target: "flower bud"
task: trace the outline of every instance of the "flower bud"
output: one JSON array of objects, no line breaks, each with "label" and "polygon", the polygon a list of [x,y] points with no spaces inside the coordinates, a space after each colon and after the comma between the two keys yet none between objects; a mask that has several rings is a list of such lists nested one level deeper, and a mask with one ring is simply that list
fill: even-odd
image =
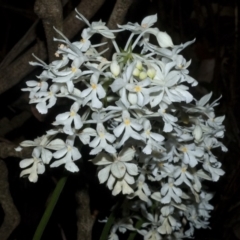
[{"label": "flower bud", "polygon": [[159,31],[156,36],[158,42],[160,46],[165,48],[169,47],[173,47],[173,43],[171,37],[165,32],[163,32]]},{"label": "flower bud", "polygon": [[141,61],[137,61],[136,68],[140,70],[142,70],[142,62]]},{"label": "flower bud", "polygon": [[139,77],[142,81],[143,80],[147,77],[147,73],[143,71],[141,73],[140,71]]},{"label": "flower bud", "polygon": [[154,68],[150,68],[149,70],[148,68],[147,74],[149,78],[153,79],[154,78],[156,74],[156,70]]},{"label": "flower bud", "polygon": [[112,61],[111,66],[110,64],[110,69],[113,75],[116,77],[119,75],[120,71],[120,67],[118,63],[116,62],[118,61]]},{"label": "flower bud", "polygon": [[139,77],[140,72],[138,68],[135,68],[133,71],[133,76],[138,77]]},{"label": "flower bud", "polygon": [[198,125],[196,125],[193,131],[193,133],[192,133],[196,141],[199,141],[201,139],[202,135],[202,128]]}]

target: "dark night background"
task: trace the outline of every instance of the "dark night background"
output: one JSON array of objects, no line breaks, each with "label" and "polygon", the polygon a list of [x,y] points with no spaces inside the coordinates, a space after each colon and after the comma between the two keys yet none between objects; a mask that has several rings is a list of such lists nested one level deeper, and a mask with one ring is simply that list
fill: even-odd
[{"label": "dark night background", "polygon": [[[166,31],[172,38],[175,45],[197,38],[196,42],[183,51],[183,55],[187,60],[192,59],[192,63],[189,69],[190,75],[199,81],[199,86],[192,90],[193,95],[197,98],[213,90],[213,100],[222,95],[219,105],[216,110],[217,115],[225,115],[226,136],[224,142],[228,148],[227,154],[220,154],[219,158],[226,173],[217,183],[206,183],[211,191],[215,193],[215,198],[210,202],[214,205],[210,225],[211,229],[201,230],[196,230],[196,239],[209,240],[225,239],[234,240],[240,239],[240,149],[239,126],[240,121],[239,108],[239,48],[240,0],[135,0],[128,12],[125,21],[140,22],[146,15],[158,13],[158,26],[161,31]],[[19,164],[20,158],[9,157],[4,159],[8,169],[8,178],[10,191],[15,205],[21,216],[21,222],[11,235],[8,240],[31,240],[58,179],[63,175],[68,175],[63,169],[47,169],[46,173],[40,176],[38,182],[34,184],[23,178],[19,178],[20,171]],[[109,212],[111,205],[116,201],[104,186],[99,186],[94,171],[94,166],[82,166],[80,174],[70,174],[66,184],[42,239],[62,239],[61,230],[68,240],[77,239],[76,212],[77,204],[75,198],[76,191],[80,189],[86,184],[90,185],[91,209],[99,212],[99,218],[103,219]],[[34,114],[34,110],[28,103],[27,95],[21,91],[25,84],[26,80],[35,79],[35,75],[39,73],[39,69],[35,69],[29,74],[12,87],[0,95],[0,143],[8,141],[17,144],[26,139],[32,139],[42,135],[46,130],[50,129],[56,112],[53,112],[46,116],[41,116]],[[0,62],[2,62],[16,43],[21,39],[28,30],[38,19],[34,11],[34,0],[0,0],[0,24],[1,28],[0,49]],[[104,4],[92,19],[107,21],[115,4],[115,0],[106,0]],[[79,4],[80,0],[69,0],[63,9],[64,19]],[[42,24],[39,20],[36,27],[36,38],[24,51],[37,41],[45,41]],[[102,224],[96,223],[93,229],[93,240],[98,239]],[[3,211],[0,205],[0,226],[4,218]],[[11,62],[6,66],[0,68],[3,77],[5,69]],[[124,37],[119,36],[118,41],[124,41]],[[21,123],[16,126],[15,122],[17,118]],[[87,149],[84,150],[85,158],[87,158]],[[0,87],[4,80],[0,78]],[[87,178],[87,184],[83,179]]]}]

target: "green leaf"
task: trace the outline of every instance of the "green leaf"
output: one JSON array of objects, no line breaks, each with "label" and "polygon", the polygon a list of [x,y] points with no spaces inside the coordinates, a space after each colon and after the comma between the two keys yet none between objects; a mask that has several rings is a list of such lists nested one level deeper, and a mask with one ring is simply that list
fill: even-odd
[{"label": "green leaf", "polygon": [[114,212],[113,210],[109,217],[107,222],[106,223],[104,227],[101,235],[100,240],[107,240],[110,229],[113,223],[115,218],[114,216]]},{"label": "green leaf", "polygon": [[64,186],[66,182],[67,178],[68,177],[62,177],[58,182],[51,197],[50,201],[45,211],[37,228],[34,235],[33,240],[40,240],[47,224],[51,216],[57,202]]}]

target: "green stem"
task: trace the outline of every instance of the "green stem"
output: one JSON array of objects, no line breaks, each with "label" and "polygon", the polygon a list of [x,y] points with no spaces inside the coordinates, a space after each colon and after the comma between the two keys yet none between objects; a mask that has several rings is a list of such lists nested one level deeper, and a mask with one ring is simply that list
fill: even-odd
[{"label": "green stem", "polygon": [[58,182],[51,197],[50,201],[45,211],[37,228],[34,235],[33,240],[40,240],[47,224],[51,216],[57,202],[64,186],[66,182],[67,178],[68,177],[62,177]]},{"label": "green stem", "polygon": [[[135,226],[135,229],[139,229],[143,223],[143,220],[141,219],[139,220],[138,220]],[[129,236],[127,240],[132,240],[136,237],[137,231],[133,232],[129,235]]]},{"label": "green stem", "polygon": [[114,206],[110,215],[107,222],[106,223],[104,227],[101,235],[100,240],[107,240],[108,238],[110,229],[114,222],[115,218],[119,213],[124,202],[125,197],[122,198],[122,199],[118,201],[118,203]]},{"label": "green stem", "polygon": [[114,210],[113,210],[109,217],[107,222],[106,223],[104,227],[101,235],[100,240],[107,240],[110,229],[113,223],[115,218],[114,215]]}]

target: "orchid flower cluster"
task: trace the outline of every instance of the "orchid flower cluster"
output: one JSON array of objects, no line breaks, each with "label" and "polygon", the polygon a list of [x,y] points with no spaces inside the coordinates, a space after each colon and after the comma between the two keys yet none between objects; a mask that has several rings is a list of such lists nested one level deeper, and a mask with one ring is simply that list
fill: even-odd
[{"label": "orchid flower cluster", "polygon": [[[166,33],[152,27],[157,20],[157,15],[145,17],[140,24],[130,23],[119,25],[117,30],[110,30],[102,21],[90,23],[83,15],[77,12],[77,18],[88,26],[82,32],[80,41],[71,42],[60,32],[56,29],[61,38],[53,40],[61,42],[55,56],[60,58],[48,65],[36,57],[39,62],[30,62],[31,65],[44,67],[42,73],[34,80],[26,81],[27,87],[22,91],[29,91],[30,104],[35,103],[38,111],[45,115],[56,103],[59,98],[67,98],[70,104],[69,111],[58,114],[53,124],[54,128],[47,131],[45,135],[34,140],[21,142],[20,147],[33,147],[32,158],[22,160],[19,165],[23,169],[20,176],[27,176],[31,182],[37,182],[39,174],[44,174],[46,164],[53,168],[63,165],[69,172],[78,172],[79,168],[74,162],[82,158],[80,145],[88,145],[92,163],[98,167],[98,179],[101,184],[105,184],[114,196],[120,194],[125,195],[122,214],[112,228],[108,240],[119,240],[117,232],[136,231],[143,236],[144,240],[175,239],[192,238],[195,228],[208,228],[210,213],[213,207],[209,202],[213,196],[202,184],[203,180],[216,181],[225,173],[212,150],[219,147],[224,153],[228,149],[218,140],[224,137],[225,128],[222,124],[225,116],[215,117],[214,107],[218,105],[218,100],[209,103],[212,94],[207,94],[198,101],[189,93],[189,86],[196,86],[198,82],[187,74],[191,61],[186,61],[180,52],[195,41],[190,41],[184,44],[174,45],[170,36]],[[98,48],[106,43],[92,44],[90,40],[94,34],[99,34],[112,41],[115,52],[109,60],[102,56],[105,51],[99,53]],[[114,32],[130,31],[129,37],[123,50],[118,46]],[[135,224],[140,218],[144,223],[136,230]],[[149,41],[154,37],[156,46]]]}]

